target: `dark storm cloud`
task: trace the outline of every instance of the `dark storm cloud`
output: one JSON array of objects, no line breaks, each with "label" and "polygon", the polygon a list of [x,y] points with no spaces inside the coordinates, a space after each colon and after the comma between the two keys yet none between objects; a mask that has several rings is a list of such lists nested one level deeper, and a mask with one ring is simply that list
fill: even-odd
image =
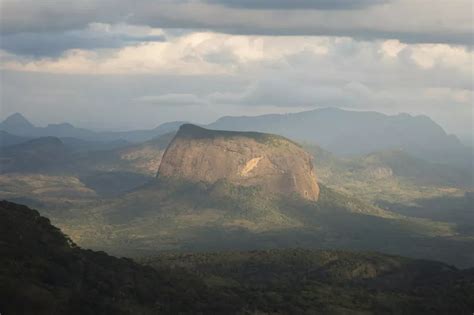
[{"label": "dark storm cloud", "polygon": [[353,0],[294,0],[290,1],[286,0],[205,0],[205,2],[215,4],[237,8],[254,9],[292,10],[304,9],[327,10],[345,10],[362,9],[374,5],[388,2],[388,0],[361,0],[357,1]]},{"label": "dark storm cloud", "polygon": [[50,1],[26,0],[2,0],[1,7],[0,30],[1,34],[55,32],[85,29],[91,23],[143,25],[161,28],[178,28],[192,30],[200,29],[235,34],[298,35],[345,36],[362,39],[397,39],[409,43],[442,43],[472,46],[473,42],[472,19],[472,0],[446,1],[442,0],[422,1],[394,0],[296,0],[292,1],[286,0],[183,0],[179,1],[163,0],[138,0],[134,1],[116,0]]},{"label": "dark storm cloud", "polygon": [[29,32],[39,33],[44,32],[64,31],[85,28],[88,24],[93,22],[112,23],[118,23],[124,19],[132,8],[126,1],[119,0],[119,1],[104,0],[100,1],[93,0],[75,1],[57,1],[51,0],[47,1],[27,0],[2,0],[1,3],[0,15],[1,13],[0,26],[0,30],[2,34]]},{"label": "dark storm cloud", "polygon": [[142,42],[161,41],[165,41],[165,37],[161,35],[149,35],[139,36],[123,34],[105,34],[85,30],[81,31],[52,32],[42,33],[24,33],[10,34],[2,36],[1,48],[8,52],[18,55],[36,57],[58,57],[65,51],[71,49],[88,49],[117,48]]}]

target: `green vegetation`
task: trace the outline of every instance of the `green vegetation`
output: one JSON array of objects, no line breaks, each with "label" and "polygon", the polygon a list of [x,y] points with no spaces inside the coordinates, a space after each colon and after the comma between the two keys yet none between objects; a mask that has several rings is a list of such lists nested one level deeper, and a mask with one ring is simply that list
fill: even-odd
[{"label": "green vegetation", "polygon": [[129,259],[112,257],[104,253],[81,249],[37,212],[26,207],[3,201],[0,205],[0,302],[0,312],[7,314],[250,314],[360,314],[461,314],[468,313],[474,308],[474,270],[460,270],[442,263],[416,260],[367,252],[313,251],[298,249],[243,252],[199,253],[166,253],[142,259],[142,266]]},{"label": "green vegetation", "polygon": [[148,267],[140,266],[129,259],[112,257],[104,253],[81,249],[37,212],[20,205],[0,201],[0,297],[0,313],[5,314],[172,314],[183,313],[187,314],[198,313],[236,313],[237,307],[229,300],[222,305],[213,299],[220,296],[211,292],[191,275],[172,274],[168,272],[157,272]]},{"label": "green vegetation", "polygon": [[465,192],[474,190],[473,174],[471,170],[465,170],[445,165],[428,162],[411,156],[401,150],[391,150],[379,152],[356,158],[340,158],[316,146],[307,144],[304,148],[314,156],[315,169],[317,170],[318,179],[327,186],[358,198],[372,204],[386,204],[393,203],[409,205],[416,205],[416,200],[429,199],[450,196],[462,196]]},{"label": "green vegetation", "polygon": [[[400,151],[386,151],[358,158],[341,159],[315,146],[307,146],[315,157],[316,173],[321,183],[321,196],[317,203],[269,194],[256,187],[240,187],[221,181],[212,185],[154,178],[163,150],[174,135],[168,134],[157,139],[110,150],[82,152],[67,156],[69,162],[55,165],[56,169],[41,169],[36,172],[10,173],[0,175],[0,198],[33,206],[68,234],[77,244],[90,248],[106,250],[114,254],[135,256],[165,250],[209,250],[289,248],[293,247],[373,250],[419,258],[435,259],[463,267],[474,266],[474,237],[472,200],[466,192],[473,188],[462,186],[462,176],[451,168],[413,158]],[[283,139],[277,136],[267,135],[272,139]],[[208,131],[215,134],[221,131]]]},{"label": "green vegetation", "polygon": [[174,272],[195,274],[209,287],[229,295],[238,295],[247,304],[249,309],[255,308],[266,314],[312,314],[316,313],[333,314],[387,314],[400,313],[405,314],[456,313],[456,307],[465,308],[467,312],[474,302],[474,298],[470,292],[473,288],[472,270],[465,271],[456,278],[455,268],[434,262],[413,260],[370,252],[314,251],[299,249],[277,250],[242,252],[163,254],[142,260],[158,270],[171,268]]},{"label": "green vegetation", "polygon": [[458,234],[457,225],[423,218],[414,218],[381,209],[344,194],[339,193],[322,185],[320,199],[315,203],[295,197],[289,198],[268,194],[257,187],[247,187],[235,186],[223,181],[214,184],[196,183],[166,179],[159,179],[119,198],[92,200],[87,204],[51,211],[41,206],[42,212],[51,214],[52,221],[59,226],[81,246],[102,250],[119,255],[136,256],[166,250],[194,251],[207,250],[291,248],[297,246],[308,248],[327,248],[373,250],[419,258],[435,259],[462,266],[474,266],[474,245],[471,239]]},{"label": "green vegetation", "polygon": [[446,195],[434,198],[420,199],[415,200],[413,204],[391,203],[380,201],[379,202],[381,206],[392,209],[392,211],[408,216],[412,216],[446,222],[456,225],[457,232],[462,235],[470,236],[474,236],[474,194],[471,192],[466,192],[465,194],[460,196],[456,195]]},{"label": "green vegetation", "polygon": [[[308,146],[315,157],[316,172],[320,182],[320,199],[316,202],[269,193],[258,187],[235,186],[224,180],[211,184],[155,177],[162,154],[174,134],[169,134],[151,141],[100,151],[85,150],[71,151],[54,139],[35,141],[3,151],[4,162],[10,166],[0,177],[0,198],[33,206],[71,237],[66,237],[35,211],[7,202],[0,202],[0,310],[4,314],[95,314],[99,313],[130,314],[315,314],[470,313],[473,308],[474,273],[472,269],[462,271],[446,264],[379,254],[372,251],[417,258],[438,260],[461,268],[474,266],[474,232],[470,175],[452,167],[426,162],[399,151],[385,151],[357,158],[339,158],[315,146]],[[224,137],[245,136],[273,146],[289,145],[288,139],[268,134],[216,131],[185,124],[182,130],[193,137]],[[101,252],[80,249],[77,245],[135,258],[149,266],[138,265],[129,259],[118,259]],[[50,159],[51,152],[58,152],[54,159]]]},{"label": "green vegetation", "polygon": [[270,145],[277,147],[291,143],[297,146],[301,146],[299,144],[293,141],[281,136],[273,134],[256,132],[246,131],[237,131],[217,130],[213,130],[200,127],[195,125],[189,124],[185,124],[180,127],[179,133],[181,137],[190,137],[194,139],[205,138],[203,139],[216,138],[227,138],[244,137],[253,139],[258,142],[265,144]]}]

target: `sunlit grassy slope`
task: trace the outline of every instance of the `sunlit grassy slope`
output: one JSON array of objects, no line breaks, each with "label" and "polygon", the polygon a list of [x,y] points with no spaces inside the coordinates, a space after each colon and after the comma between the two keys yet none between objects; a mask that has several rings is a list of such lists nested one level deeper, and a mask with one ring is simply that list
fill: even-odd
[{"label": "sunlit grassy slope", "polygon": [[380,152],[357,158],[341,159],[315,146],[305,146],[315,157],[316,172],[321,185],[321,197],[317,203],[267,194],[256,187],[238,187],[222,181],[212,185],[173,181],[153,180],[160,156],[173,135],[167,135],[154,140],[121,148],[80,154],[66,169],[31,173],[11,173],[0,175],[0,197],[35,207],[70,234],[75,241],[86,247],[101,248],[119,254],[134,254],[168,249],[191,250],[274,248],[301,246],[311,248],[369,249],[424,258],[438,259],[463,266],[473,265],[474,223],[472,208],[472,195],[468,183],[469,174],[460,174],[457,170],[410,157],[399,151]]},{"label": "sunlit grassy slope", "polygon": [[461,265],[473,264],[473,242],[457,233],[455,224],[404,216],[369,205],[355,198],[337,192],[322,185],[320,201],[313,203],[296,198],[283,198],[277,195],[268,195],[256,187],[237,187],[222,181],[212,185],[179,181],[157,180],[118,199],[104,200],[89,208],[73,209],[68,210],[69,217],[54,221],[81,246],[104,249],[117,254],[137,255],[164,250],[205,250],[282,248],[300,246],[310,248],[334,248],[380,250],[385,252],[410,256],[437,259]]}]

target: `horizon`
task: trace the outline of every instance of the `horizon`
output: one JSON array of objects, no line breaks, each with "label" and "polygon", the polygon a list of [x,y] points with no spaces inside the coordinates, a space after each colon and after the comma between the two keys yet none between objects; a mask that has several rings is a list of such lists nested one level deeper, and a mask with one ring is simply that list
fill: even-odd
[{"label": "horizon", "polygon": [[271,112],[263,114],[249,115],[229,115],[219,116],[218,118],[210,120],[206,122],[198,122],[190,120],[176,120],[160,122],[147,128],[134,128],[130,129],[110,128],[93,128],[81,125],[77,125],[67,120],[60,120],[56,122],[48,122],[41,124],[37,123],[21,112],[14,112],[8,115],[0,116],[0,123],[5,121],[17,115],[24,119],[35,127],[43,128],[52,125],[56,125],[69,124],[76,128],[88,129],[90,130],[99,132],[104,131],[111,131],[124,132],[138,130],[149,130],[166,124],[179,122],[192,124],[200,126],[206,126],[224,118],[247,118],[276,115],[288,115],[325,110],[338,110],[351,112],[372,113],[382,114],[388,117],[391,117],[407,115],[412,118],[425,117],[429,119],[442,128],[449,135],[459,135],[450,133],[439,123],[429,116],[424,114],[412,114],[405,112],[401,112],[393,114],[387,114],[373,110],[353,109],[333,107],[317,107],[300,111],[279,113],[277,112]]},{"label": "horizon", "polygon": [[469,132],[463,133],[451,133],[431,117],[424,114],[415,115],[404,112],[393,114],[387,114],[375,111],[376,110],[357,110],[345,108],[329,107],[319,107],[296,112],[274,113],[269,113],[258,115],[251,115],[221,116],[216,119],[205,122],[187,121],[183,120],[167,121],[152,125],[148,128],[143,127],[141,128],[128,128],[130,129],[122,128],[91,128],[86,126],[76,125],[68,121],[52,122],[40,125],[31,120],[22,113],[16,112],[6,116],[5,118],[0,118],[0,123],[1,123],[18,114],[22,118],[35,127],[44,128],[53,125],[59,125],[68,124],[75,128],[84,129],[96,132],[130,132],[144,130],[152,130],[168,124],[178,123],[189,124],[208,128],[208,126],[224,118],[247,118],[267,116],[278,115],[288,115],[325,110],[337,110],[350,112],[375,113],[390,117],[402,116],[407,115],[412,118],[425,117],[432,121],[435,124],[442,128],[445,133],[450,136],[454,136],[465,146],[470,147],[474,147],[474,134]]}]

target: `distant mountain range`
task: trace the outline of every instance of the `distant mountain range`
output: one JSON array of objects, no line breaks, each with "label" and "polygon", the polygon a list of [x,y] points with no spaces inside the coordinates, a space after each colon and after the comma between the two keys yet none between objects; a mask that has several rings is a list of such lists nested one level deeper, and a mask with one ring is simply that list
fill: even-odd
[{"label": "distant mountain range", "polygon": [[[461,197],[469,187],[469,174],[447,165],[440,165],[416,158],[402,150],[387,150],[355,157],[339,157],[313,144],[302,144],[314,157],[316,174],[320,181],[321,193],[316,203],[300,197],[310,193],[300,181],[306,177],[295,173],[302,168],[311,173],[312,164],[294,161],[310,160],[309,154],[301,153],[298,145],[279,136],[259,133],[209,130],[187,124],[177,136],[172,132],[141,143],[130,143],[114,148],[97,149],[97,141],[66,137],[39,137],[17,144],[4,147],[0,151],[0,197],[33,206],[43,211],[80,244],[91,248],[104,249],[119,255],[168,249],[185,250],[253,249],[291,247],[353,248],[377,250],[414,257],[436,259],[462,266],[472,266],[474,262],[472,212],[463,206],[472,199]],[[422,202],[421,198],[443,202],[450,213],[440,217],[438,213],[433,213],[439,221],[432,218],[431,212],[413,208]],[[187,176],[162,176],[164,160],[169,167],[167,175],[183,174]],[[251,181],[254,174],[257,181],[246,187],[241,180]],[[172,148],[180,144],[180,153]],[[155,178],[158,167],[160,176]],[[303,192],[295,196],[291,192]]]},{"label": "distant mountain range", "polygon": [[147,130],[117,131],[104,131],[100,132],[76,127],[68,123],[54,124],[50,124],[45,127],[38,127],[31,124],[22,114],[15,113],[0,123],[0,131],[7,132],[12,135],[27,137],[47,137],[49,136],[61,138],[74,138],[91,141],[110,141],[123,140],[131,142],[140,142],[145,141],[178,129],[184,122],[173,122],[165,123],[153,129]]},{"label": "distant mountain range", "polygon": [[[207,128],[238,131],[255,131],[271,133],[281,135],[296,141],[319,145],[326,150],[341,156],[356,156],[389,149],[399,149],[417,157],[432,161],[437,162],[472,168],[473,153],[471,149],[462,144],[456,136],[447,134],[443,128],[426,116],[413,116],[406,114],[401,114],[392,116],[374,112],[368,112],[350,111],[332,108],[326,108],[290,114],[274,114],[250,117],[246,116],[236,117],[224,117],[206,126]],[[52,124],[45,127],[36,127],[21,115],[17,113],[9,117],[0,124],[0,130],[16,136],[29,137],[52,136],[63,138],[67,137],[86,140],[103,141],[123,140],[133,142],[142,142],[170,132],[176,131],[184,122],[172,122],[163,124],[153,129],[111,132],[98,132],[75,127],[69,124]]]},{"label": "distant mountain range", "polygon": [[[374,113],[324,109],[296,114],[251,117],[225,117],[209,125],[213,130],[179,122],[164,124],[150,130],[115,132],[98,132],[63,124],[36,127],[18,113],[0,123],[0,297],[0,313],[77,314],[304,314],[313,309],[325,314],[346,314],[348,309],[360,313],[417,313],[461,314],[473,310],[474,269],[458,270],[474,266],[474,232],[472,152],[428,118],[405,115],[390,116]],[[122,256],[140,258],[143,265],[90,250],[82,250],[78,245]],[[33,206],[50,219],[61,231],[34,210],[2,199]],[[280,135],[252,131],[276,132]],[[435,262],[412,258],[440,260]]]},{"label": "distant mountain range", "polygon": [[400,149],[418,157],[433,161],[461,165],[472,165],[472,151],[464,146],[456,136],[447,134],[443,128],[426,116],[413,116],[406,114],[391,116],[375,112],[367,112],[349,111],[332,108],[326,108],[310,111],[280,115],[276,114],[251,117],[224,117],[209,125],[212,129],[241,130],[251,130],[276,133],[297,141],[320,145],[323,148],[340,156],[350,156],[367,154],[372,152],[390,149]]}]

